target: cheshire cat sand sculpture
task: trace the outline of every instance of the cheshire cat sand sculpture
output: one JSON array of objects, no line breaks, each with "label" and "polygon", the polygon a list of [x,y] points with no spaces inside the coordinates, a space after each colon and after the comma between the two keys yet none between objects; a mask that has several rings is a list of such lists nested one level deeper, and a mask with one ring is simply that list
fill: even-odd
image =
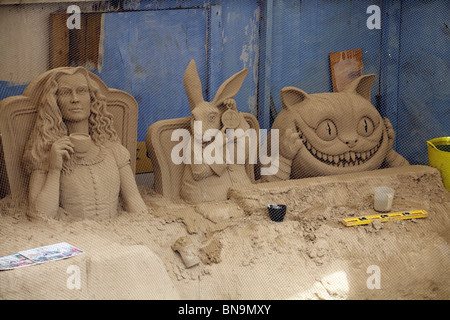
[{"label": "cheshire cat sand sculpture", "polygon": [[286,180],[290,178],[296,179],[308,177],[332,175],[373,170],[385,167],[396,167],[410,164],[404,158],[392,149],[395,137],[393,127],[387,118],[383,119],[377,110],[370,102],[370,92],[376,76],[372,74],[362,76],[356,79],[343,92],[309,94],[295,87],[286,87],[281,90],[281,96],[283,107],[274,122],[271,130],[278,129],[280,136],[280,143],[279,147],[280,161],[278,174],[262,178],[267,181]]}]

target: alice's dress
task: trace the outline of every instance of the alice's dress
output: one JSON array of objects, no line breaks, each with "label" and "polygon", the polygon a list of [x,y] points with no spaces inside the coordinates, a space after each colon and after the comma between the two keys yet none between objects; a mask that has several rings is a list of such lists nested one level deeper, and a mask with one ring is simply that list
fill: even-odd
[{"label": "alice's dress", "polygon": [[105,145],[94,149],[97,154],[90,157],[82,158],[73,157],[68,166],[63,167],[61,174],[60,187],[60,207],[62,207],[63,211],[59,218],[63,220],[98,219],[110,218],[116,216],[118,212],[120,185],[120,177],[119,170],[130,163],[130,153],[124,146],[117,142],[110,142]]}]

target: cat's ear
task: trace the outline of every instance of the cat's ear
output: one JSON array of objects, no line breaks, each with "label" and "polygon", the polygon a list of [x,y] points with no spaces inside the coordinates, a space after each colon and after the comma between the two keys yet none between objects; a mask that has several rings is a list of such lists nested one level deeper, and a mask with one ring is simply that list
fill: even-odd
[{"label": "cat's ear", "polygon": [[363,75],[352,81],[344,91],[348,92],[352,92],[360,95],[366,99],[370,101],[371,99],[371,89],[374,83],[376,78],[376,74],[370,74],[366,75]]},{"label": "cat's ear", "polygon": [[308,94],[302,90],[299,89],[294,87],[286,87],[281,90],[281,96],[282,104],[283,108],[290,109],[295,105],[300,103],[307,99],[308,98]]}]

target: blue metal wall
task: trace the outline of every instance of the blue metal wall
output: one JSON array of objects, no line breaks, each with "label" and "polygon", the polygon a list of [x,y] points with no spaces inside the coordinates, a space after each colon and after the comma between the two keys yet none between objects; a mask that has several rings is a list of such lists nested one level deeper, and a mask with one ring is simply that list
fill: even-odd
[{"label": "blue metal wall", "polygon": [[206,9],[187,9],[185,10],[141,11],[118,13],[106,13],[104,20],[104,55],[102,68],[96,72],[105,82],[110,87],[120,89],[132,94],[139,104],[138,141],[144,141],[146,131],[151,124],[159,120],[177,117],[183,117],[190,114],[190,110],[184,91],[182,80],[183,74],[190,60],[194,58],[199,66],[200,77],[206,81],[206,60],[205,43],[207,29]]},{"label": "blue metal wall", "polygon": [[[260,92],[261,102],[259,106],[261,127],[269,127],[270,104],[272,100],[277,111],[281,109],[280,90],[287,85],[297,87],[309,93],[325,92],[332,91],[332,84],[329,61],[329,54],[333,52],[362,48],[365,73],[379,73],[379,64],[381,37],[381,30],[369,30],[365,24],[369,15],[365,13],[369,5],[382,5],[381,1],[314,1],[274,0],[265,2],[265,38],[269,43],[265,48],[262,59],[266,72],[261,79],[262,83]],[[378,85],[372,91],[373,95],[378,94]]]},{"label": "blue metal wall", "polygon": [[190,111],[182,81],[185,70],[190,60],[195,58],[203,86],[205,100],[212,100],[218,88],[226,79],[244,68],[249,68],[249,74],[236,98],[238,109],[256,114],[259,29],[259,7],[257,1],[224,1],[223,5],[206,5],[197,1],[181,1],[148,2],[142,1],[138,6],[125,8],[132,11],[117,13],[106,13],[104,21],[104,55],[103,68],[96,72],[108,86],[127,91],[135,97],[139,104],[138,140],[143,142],[148,127],[158,120],[188,116]]},{"label": "blue metal wall", "polygon": [[[397,109],[395,122],[397,127],[397,150],[413,163],[428,164],[426,141],[437,137],[450,136],[450,5],[450,1],[435,0],[431,1],[410,0],[402,2],[399,29],[399,44],[388,44],[387,50],[398,50],[398,76],[391,81],[397,80]],[[387,77],[395,77],[395,74],[386,74]]]},{"label": "blue metal wall", "polygon": [[[373,103],[376,104],[375,96],[380,95],[379,111],[391,119],[397,134],[395,148],[413,164],[427,164],[426,140],[442,136],[450,136],[450,88],[449,83],[450,1],[442,0],[419,1],[379,0],[218,0],[213,3],[206,0],[127,1],[124,8],[127,12],[113,12],[105,14],[104,63],[101,71],[95,70],[109,86],[130,92],[140,102],[138,140],[142,141],[149,125],[157,120],[188,115],[189,109],[182,84],[184,71],[190,59],[196,59],[204,86],[205,97],[212,99],[219,85],[230,76],[245,67],[250,71],[236,99],[239,110],[256,114],[262,128],[270,128],[272,117],[282,108],[279,94],[282,87],[295,86],[310,93],[332,91],[328,53],[358,48],[362,48],[365,73],[375,73],[379,78],[372,91]],[[382,10],[382,30],[369,30],[365,25],[369,16],[366,12],[368,5],[378,5]],[[0,99],[21,93],[24,87],[11,86],[8,82],[0,82]]]}]

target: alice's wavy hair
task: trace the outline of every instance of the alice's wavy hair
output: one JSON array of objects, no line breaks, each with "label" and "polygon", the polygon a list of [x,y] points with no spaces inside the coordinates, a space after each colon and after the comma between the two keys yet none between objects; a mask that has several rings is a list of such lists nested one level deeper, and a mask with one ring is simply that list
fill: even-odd
[{"label": "alice's wavy hair", "polygon": [[45,82],[38,104],[37,118],[24,152],[24,163],[27,169],[30,173],[35,169],[48,170],[48,158],[51,147],[54,142],[64,136],[68,136],[68,131],[57,102],[58,79],[63,75],[72,75],[78,73],[83,74],[87,80],[91,101],[89,121],[89,133],[93,142],[99,146],[104,144],[109,141],[114,142],[119,141],[118,135],[113,127],[113,123],[112,114],[107,111],[106,97],[102,95],[96,83],[90,78],[89,73],[84,67],[67,67],[56,69],[50,74]]}]

